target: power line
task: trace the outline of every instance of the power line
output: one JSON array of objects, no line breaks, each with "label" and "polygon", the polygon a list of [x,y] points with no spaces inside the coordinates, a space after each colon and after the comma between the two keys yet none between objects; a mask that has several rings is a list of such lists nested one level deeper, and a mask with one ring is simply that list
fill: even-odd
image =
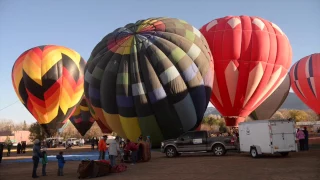
[{"label": "power line", "polygon": [[0,109],[0,111],[1,111],[15,104],[21,100],[19,100],[15,101],[15,102],[4,107]]}]

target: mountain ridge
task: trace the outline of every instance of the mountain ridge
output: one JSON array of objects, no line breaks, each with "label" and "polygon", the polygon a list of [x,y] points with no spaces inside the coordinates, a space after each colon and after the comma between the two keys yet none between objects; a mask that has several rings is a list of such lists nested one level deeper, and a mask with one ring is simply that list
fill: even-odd
[{"label": "mountain ridge", "polygon": [[[291,92],[290,91],[286,99],[282,105],[279,109],[290,109],[305,110],[309,110],[310,108],[306,105],[299,99],[295,93]],[[204,117],[205,117],[211,114],[220,114],[217,109],[216,109],[213,107],[208,107],[204,115]]]}]

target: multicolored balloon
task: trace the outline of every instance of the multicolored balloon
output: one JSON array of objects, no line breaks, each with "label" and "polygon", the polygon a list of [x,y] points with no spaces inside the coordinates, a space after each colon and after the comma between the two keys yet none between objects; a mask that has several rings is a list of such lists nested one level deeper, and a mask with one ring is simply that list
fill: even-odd
[{"label": "multicolored balloon", "polygon": [[117,29],[102,39],[93,50],[87,64],[85,72],[85,94],[90,101],[99,119],[121,137],[136,141],[140,134],[144,136],[150,135],[154,143],[158,143],[164,139],[175,138],[187,131],[195,129],[200,125],[209,101],[213,82],[213,68],[212,57],[206,41],[202,34],[194,27],[182,20],[170,18],[151,18],[144,20],[140,20]]},{"label": "multicolored balloon", "polygon": [[290,72],[291,87],[295,93],[301,100],[303,102],[309,107],[316,113],[320,116],[320,98],[318,98],[320,95],[320,70],[319,72],[320,66],[320,53],[316,53],[307,56],[301,59],[297,62],[291,67]]},{"label": "multicolored balloon", "polygon": [[19,56],[14,65],[12,71],[12,81],[14,89],[19,99],[44,129],[47,134],[50,135],[56,133],[61,126],[61,122],[68,119],[71,115],[80,101],[83,95],[84,73],[85,60],[75,51],[65,47],[53,45],[45,45],[29,49]]},{"label": "multicolored balloon", "polygon": [[95,120],[91,115],[89,108],[86,101],[85,97],[84,97],[79,104],[73,114],[70,118],[71,123],[72,123],[81,135],[84,136],[87,132],[92,126],[95,121]]},{"label": "multicolored balloon", "polygon": [[261,104],[250,114],[250,117],[255,120],[257,120],[270,119],[278,109],[279,109],[286,99],[289,93],[290,89],[290,81],[289,74],[287,74],[284,80],[278,88]]},{"label": "multicolored balloon", "polygon": [[86,101],[91,115],[96,122],[100,128],[102,132],[102,133],[109,134],[107,133],[112,133],[112,130],[106,125],[101,121],[93,109],[93,108],[91,104],[89,99],[87,98],[86,97]]},{"label": "multicolored balloon", "polygon": [[292,58],[292,50],[288,39],[279,27],[273,23],[259,17],[241,16],[228,16],[211,21],[203,26],[200,30],[206,39],[210,47],[214,61],[215,77],[211,99],[211,102],[225,118],[227,126],[236,126],[241,122],[268,97],[272,94],[275,89],[281,84],[285,77],[291,64]]}]

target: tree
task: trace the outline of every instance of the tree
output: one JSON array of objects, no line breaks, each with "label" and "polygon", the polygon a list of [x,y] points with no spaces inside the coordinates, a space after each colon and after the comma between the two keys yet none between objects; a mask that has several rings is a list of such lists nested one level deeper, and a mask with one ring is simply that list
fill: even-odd
[{"label": "tree", "polygon": [[312,110],[307,110],[306,112],[308,115],[308,120],[306,121],[318,121],[319,120],[319,116]]},{"label": "tree", "polygon": [[14,129],[15,125],[13,121],[14,120],[8,119],[1,119],[0,122],[0,131],[10,131]]},{"label": "tree", "polygon": [[276,113],[270,118],[272,119],[276,119],[274,120],[279,119],[285,119],[283,115],[280,111],[276,111]]},{"label": "tree", "polygon": [[24,119],[22,130],[26,131],[27,129],[28,131],[28,126],[25,120]]},{"label": "tree", "polygon": [[285,119],[291,118],[290,111],[291,110],[285,109],[281,109],[279,110],[278,111],[283,115],[281,116]]},{"label": "tree", "polygon": [[63,139],[74,138],[80,138],[81,136],[80,134],[72,123],[68,123],[70,124],[66,127],[64,129],[60,135],[61,136],[65,138]]},{"label": "tree", "polygon": [[34,139],[39,139],[40,141],[44,140],[46,136],[44,131],[43,131],[41,126],[37,122],[32,124],[31,124],[29,128],[30,134],[29,139],[32,141],[36,140]]},{"label": "tree", "polygon": [[85,138],[90,139],[88,138],[97,137],[102,137],[103,135],[103,134],[99,126],[95,121],[94,123],[88,132],[86,133]]},{"label": "tree", "polygon": [[222,133],[226,133],[228,130],[225,123],[224,118],[221,122],[220,120],[219,127],[220,125],[219,129],[219,132]]},{"label": "tree", "polygon": [[306,121],[308,120],[308,115],[305,111],[299,110],[290,110],[289,113],[292,119],[293,118],[295,120],[297,121],[295,122]]}]

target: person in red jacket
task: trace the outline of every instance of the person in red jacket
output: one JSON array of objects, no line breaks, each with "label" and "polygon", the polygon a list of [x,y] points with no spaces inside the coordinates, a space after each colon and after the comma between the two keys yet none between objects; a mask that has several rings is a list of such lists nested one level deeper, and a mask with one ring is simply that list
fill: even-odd
[{"label": "person in red jacket", "polygon": [[129,151],[131,151],[131,158],[132,164],[130,165],[134,165],[137,161],[138,146],[134,143],[132,142],[128,139],[127,138],[127,143],[125,149]]},{"label": "person in red jacket", "polygon": [[99,159],[100,160],[105,160],[105,154],[107,149],[106,142],[107,136],[103,136],[102,140],[101,138],[98,144],[99,154],[100,152]]}]

